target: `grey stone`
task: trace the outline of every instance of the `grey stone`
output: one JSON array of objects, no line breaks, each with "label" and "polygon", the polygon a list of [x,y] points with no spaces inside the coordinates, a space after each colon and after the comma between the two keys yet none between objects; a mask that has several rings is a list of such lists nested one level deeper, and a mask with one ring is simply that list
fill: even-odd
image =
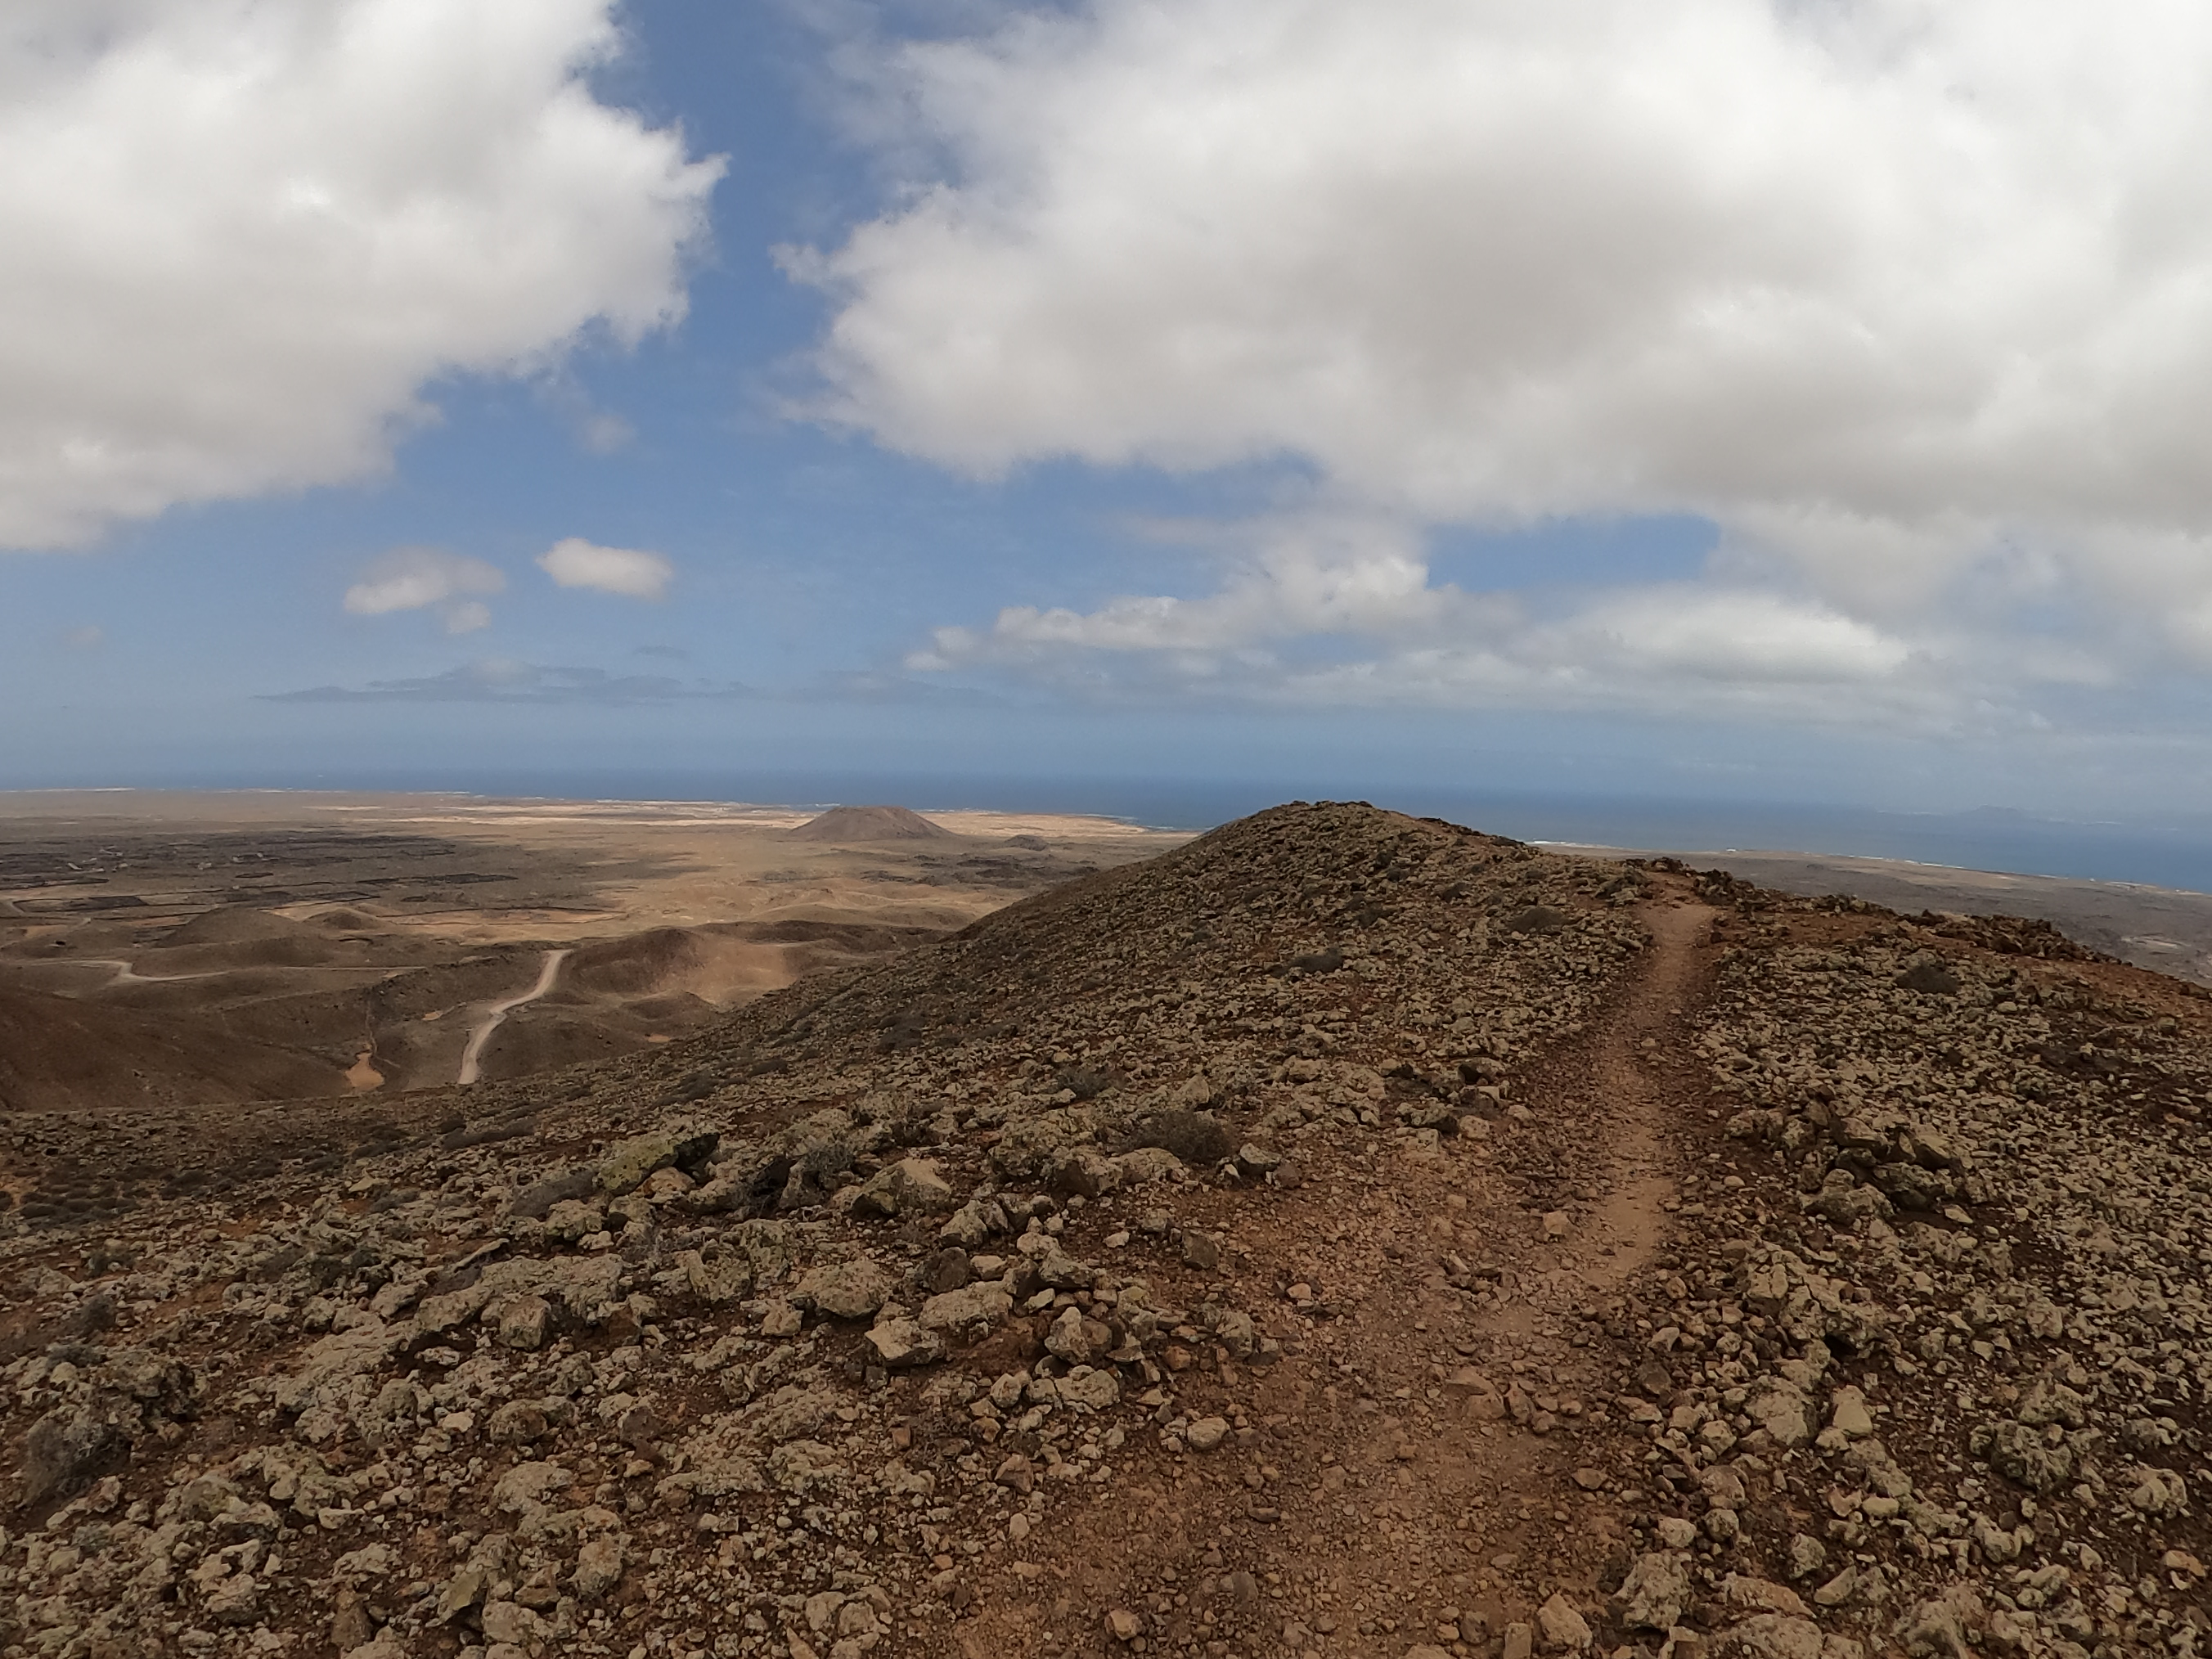
[{"label": "grey stone", "polygon": [[912,1319],[898,1318],[882,1321],[870,1329],[866,1339],[885,1366],[891,1370],[904,1370],[933,1363],[943,1358],[947,1349],[942,1335]]},{"label": "grey stone", "polygon": [[957,1210],[960,1201],[933,1162],[919,1157],[905,1158],[884,1167],[862,1184],[852,1202],[855,1216],[900,1218],[945,1214]]},{"label": "grey stone", "polygon": [[895,1287],[890,1275],[872,1256],[861,1255],[847,1261],[817,1267],[805,1273],[793,1290],[793,1300],[811,1303],[818,1312],[836,1317],[851,1319],[869,1317],[884,1304]]}]

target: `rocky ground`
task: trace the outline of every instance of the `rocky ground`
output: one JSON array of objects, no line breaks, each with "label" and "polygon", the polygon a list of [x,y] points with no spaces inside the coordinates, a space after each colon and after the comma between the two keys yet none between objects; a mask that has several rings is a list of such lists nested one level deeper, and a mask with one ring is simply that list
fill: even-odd
[{"label": "rocky ground", "polygon": [[[812,976],[665,1050],[538,1079],[385,1100],[375,1136],[270,1123],[265,1146],[180,1119],[176,1143],[237,1149],[197,1190],[102,1216],[33,1200],[0,1217],[0,1434],[13,1484],[0,1510],[0,1655],[753,1656],[1313,1653],[1496,1659],[1584,1651],[1813,1658],[2192,1652],[2207,1620],[2198,1394],[2212,1382],[2207,1181],[2197,1156],[2212,1040],[2202,992],[2087,953],[2045,927],[1782,897],[1715,875],[1570,858],[1356,805],[1296,805],[1020,904],[885,965]],[[48,1185],[153,1152],[88,1112],[0,1123],[0,1152]]]}]

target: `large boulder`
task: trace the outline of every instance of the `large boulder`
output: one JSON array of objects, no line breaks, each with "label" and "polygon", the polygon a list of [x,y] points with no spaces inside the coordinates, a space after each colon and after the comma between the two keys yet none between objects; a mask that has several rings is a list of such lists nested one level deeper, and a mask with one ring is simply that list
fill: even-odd
[{"label": "large boulder", "polygon": [[950,1214],[959,1208],[959,1200],[934,1163],[922,1158],[908,1158],[883,1168],[861,1185],[851,1203],[854,1216],[897,1218]]},{"label": "large boulder", "polygon": [[605,1154],[595,1170],[594,1184],[605,1197],[619,1196],[637,1188],[656,1171],[674,1166],[696,1177],[704,1168],[720,1143],[717,1131],[685,1126],[669,1128],[622,1142]]}]

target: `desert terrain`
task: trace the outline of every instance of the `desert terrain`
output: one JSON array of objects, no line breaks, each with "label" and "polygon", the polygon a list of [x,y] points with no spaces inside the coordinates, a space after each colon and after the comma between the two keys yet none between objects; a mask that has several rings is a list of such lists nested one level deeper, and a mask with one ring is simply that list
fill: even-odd
[{"label": "desert terrain", "polygon": [[386,1091],[526,1073],[671,1041],[811,969],[876,957],[963,927],[988,911],[1075,875],[1158,851],[1180,838],[1093,818],[842,811],[810,830],[807,811],[696,804],[499,801],[465,798],[101,791],[0,794],[0,1109],[64,1107],[135,1097],[170,1105]]},{"label": "desert terrain", "polygon": [[1550,849],[1608,859],[1672,857],[1697,870],[1719,868],[1776,890],[1808,897],[1842,894],[1904,913],[2020,916],[2047,921],[2070,939],[2117,958],[2204,984],[2212,984],[2212,895],[2137,884],[1994,872],[1893,860],[1763,850],[1632,849],[1556,845]]},{"label": "desert terrain", "polygon": [[902,1656],[1279,1654],[1511,1659],[1602,1652],[1738,1659],[2190,1655],[2209,1632],[2203,1391],[2212,1388],[2212,1188],[2204,1171],[2212,1002],[2201,988],[2097,954],[2033,920],[1906,916],[1857,900],[1807,899],[1668,860],[1576,858],[1359,805],[1297,804],[1002,908],[960,933],[799,979],[690,1037],[539,1076],[321,1103],[164,1110],[131,1103],[13,1117],[0,1241],[1,1653],[830,1658]]}]

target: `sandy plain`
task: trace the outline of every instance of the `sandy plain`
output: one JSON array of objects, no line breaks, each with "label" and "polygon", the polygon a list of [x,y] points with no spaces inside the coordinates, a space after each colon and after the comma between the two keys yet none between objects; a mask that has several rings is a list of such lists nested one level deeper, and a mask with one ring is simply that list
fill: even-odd
[{"label": "sandy plain", "polygon": [[674,1040],[810,970],[884,956],[963,927],[1003,904],[1091,871],[1150,856],[1187,837],[1099,818],[966,811],[937,813],[908,839],[875,839],[887,821],[860,819],[850,839],[801,839],[811,809],[707,803],[555,801],[276,792],[58,791],[0,793],[0,1109],[42,1109],[128,1100],[180,1104],[415,1088],[516,1076]]}]

